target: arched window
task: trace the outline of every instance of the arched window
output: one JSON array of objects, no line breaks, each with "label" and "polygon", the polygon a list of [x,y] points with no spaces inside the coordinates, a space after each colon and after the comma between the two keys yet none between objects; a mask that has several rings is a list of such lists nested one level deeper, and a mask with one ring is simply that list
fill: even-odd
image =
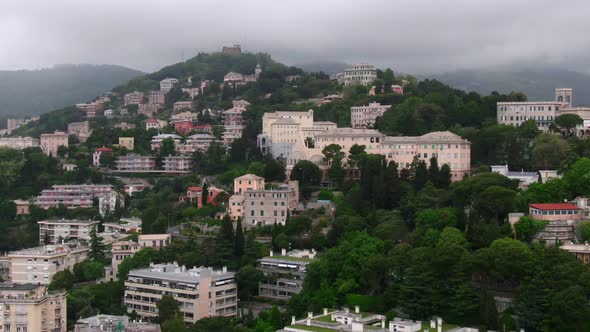
[{"label": "arched window", "polygon": [[558,102],[563,102],[563,96],[559,96],[558,98]]}]

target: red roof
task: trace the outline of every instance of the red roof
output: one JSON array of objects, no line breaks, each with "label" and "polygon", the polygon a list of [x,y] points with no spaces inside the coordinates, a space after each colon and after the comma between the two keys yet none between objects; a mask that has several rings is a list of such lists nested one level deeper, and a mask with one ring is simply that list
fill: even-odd
[{"label": "red roof", "polygon": [[101,152],[113,152],[113,150],[109,148],[102,146],[104,147],[97,148],[96,151]]},{"label": "red roof", "polygon": [[190,186],[189,188],[188,186],[188,191],[195,192],[200,192],[204,189],[202,187],[194,186]]},{"label": "red roof", "polygon": [[576,205],[569,203],[538,203],[534,204],[529,204],[529,207],[540,210],[579,210],[579,209]]},{"label": "red roof", "polygon": [[158,123],[158,120],[154,118],[149,118],[151,119],[148,119],[147,118],[146,123]]}]

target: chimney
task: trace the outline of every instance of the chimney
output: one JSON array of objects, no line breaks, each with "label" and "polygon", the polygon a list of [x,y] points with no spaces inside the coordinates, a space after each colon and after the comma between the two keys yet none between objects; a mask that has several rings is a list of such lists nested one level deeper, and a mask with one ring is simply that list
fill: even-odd
[{"label": "chimney", "polygon": [[296,322],[296,318],[297,317],[293,316],[291,318],[291,325],[294,325]]},{"label": "chimney", "polygon": [[360,313],[360,306],[356,305],[355,308],[355,313],[358,314]]},{"label": "chimney", "polygon": [[287,252],[286,249],[281,249],[281,255],[283,256],[287,256]]},{"label": "chimney", "polygon": [[323,315],[327,315],[328,313],[328,309],[327,308],[323,308]]}]

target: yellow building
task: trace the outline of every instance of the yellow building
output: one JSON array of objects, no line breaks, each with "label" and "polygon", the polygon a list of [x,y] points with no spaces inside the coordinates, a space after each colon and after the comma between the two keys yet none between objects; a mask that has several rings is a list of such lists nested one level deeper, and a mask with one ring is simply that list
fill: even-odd
[{"label": "yellow building", "polygon": [[119,146],[121,147],[125,147],[127,150],[132,151],[134,150],[134,137],[119,137]]},{"label": "yellow building", "polygon": [[34,284],[24,284],[0,283],[0,324],[3,332],[26,332],[41,331],[64,332],[67,330],[66,323],[67,305],[66,292],[55,292],[49,293],[46,286]]}]

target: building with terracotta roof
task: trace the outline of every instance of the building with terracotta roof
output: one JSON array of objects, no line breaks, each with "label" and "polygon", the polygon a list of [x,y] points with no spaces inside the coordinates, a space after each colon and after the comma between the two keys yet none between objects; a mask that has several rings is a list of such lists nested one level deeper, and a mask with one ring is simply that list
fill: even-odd
[{"label": "building with terracotta roof", "polygon": [[529,215],[534,219],[548,222],[543,230],[537,234],[534,239],[546,241],[549,244],[554,244],[557,242],[566,243],[574,240],[574,227],[583,217],[583,210],[579,208],[575,205],[570,203],[537,203],[533,204],[529,204]]}]

